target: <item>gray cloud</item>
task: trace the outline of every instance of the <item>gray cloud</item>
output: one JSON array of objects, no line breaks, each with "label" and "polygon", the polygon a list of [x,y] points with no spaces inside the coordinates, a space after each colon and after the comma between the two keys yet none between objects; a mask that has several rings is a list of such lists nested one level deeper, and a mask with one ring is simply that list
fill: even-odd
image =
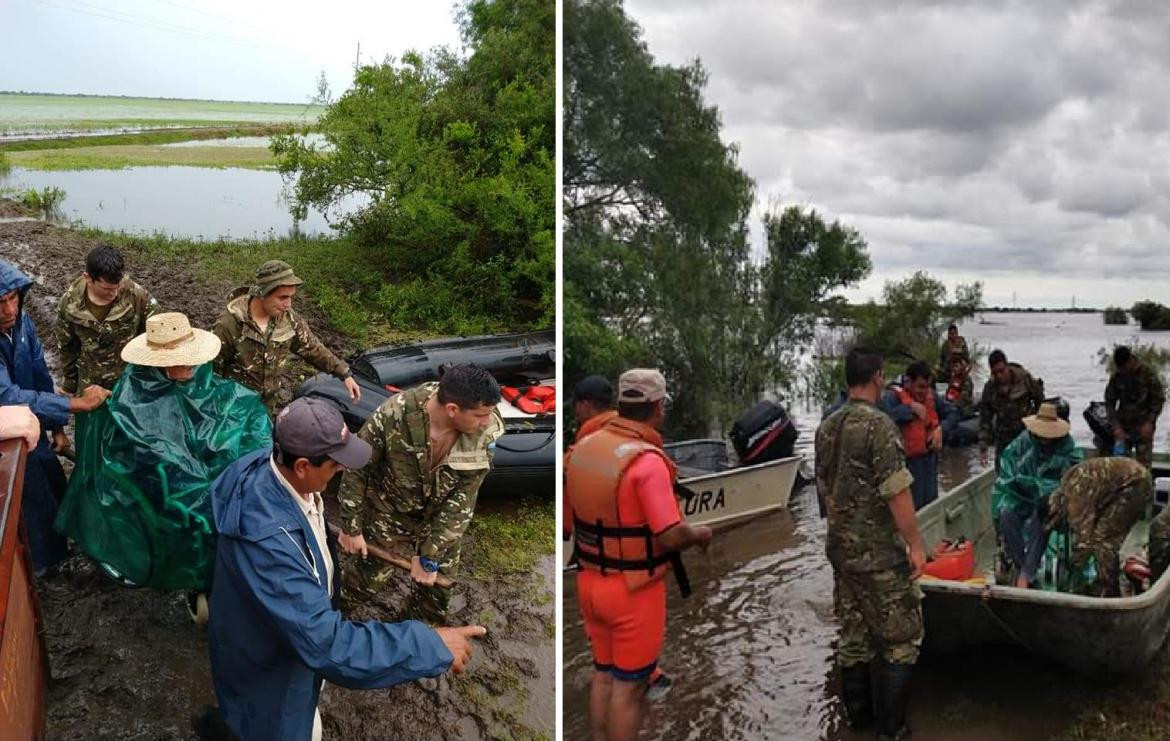
[{"label": "gray cloud", "polygon": [[[626,9],[643,27],[650,50],[662,61],[675,64],[700,58],[711,75],[706,97],[722,109],[725,137],[740,144],[741,164],[757,181],[761,209],[771,202],[803,203],[858,227],[870,244],[877,276],[917,269],[1014,286],[1037,285],[1036,294],[1020,301],[1067,303],[1067,296],[1046,297],[1041,276],[1058,276],[1063,291],[1085,282],[1085,295],[1105,296],[1103,285],[1120,294],[1145,281],[1170,279],[1170,175],[1162,171],[1170,156],[1170,17],[1159,3],[1116,0],[960,2],[837,0],[776,3],[754,0],[723,3],[633,0]],[[1128,305],[1135,297],[1119,294],[1113,302]]]}]

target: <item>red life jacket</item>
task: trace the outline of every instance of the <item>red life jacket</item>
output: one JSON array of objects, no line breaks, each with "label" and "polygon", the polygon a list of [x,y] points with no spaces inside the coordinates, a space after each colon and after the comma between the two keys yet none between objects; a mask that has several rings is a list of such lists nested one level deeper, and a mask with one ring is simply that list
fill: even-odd
[{"label": "red life jacket", "polygon": [[573,515],[575,557],[581,568],[622,574],[630,592],[663,578],[668,567],[673,568],[684,597],[690,592],[678,552],[661,550],[644,516],[631,510],[630,502],[622,502],[620,484],[625,471],[642,454],[660,455],[675,479],[675,465],[661,448],[661,438],[653,428],[638,422],[618,417],[611,420],[599,430],[581,439],[565,457],[565,494]]},{"label": "red life jacket", "polygon": [[556,412],[556,396],[555,387],[538,385],[520,388],[505,386],[501,386],[501,393],[504,399],[523,411],[530,414],[550,414]]},{"label": "red life jacket", "polygon": [[[938,414],[934,403],[934,393],[928,393],[924,404],[927,413],[925,420],[915,415],[913,420],[901,426],[906,458],[912,458],[918,457],[928,453],[927,444],[930,434],[940,425]],[[905,388],[895,385],[894,390],[902,404],[907,405],[916,400],[912,396]]]},{"label": "red life jacket", "polygon": [[948,385],[945,395],[947,400],[953,403],[958,402],[961,396],[964,383],[964,380],[952,380]]}]

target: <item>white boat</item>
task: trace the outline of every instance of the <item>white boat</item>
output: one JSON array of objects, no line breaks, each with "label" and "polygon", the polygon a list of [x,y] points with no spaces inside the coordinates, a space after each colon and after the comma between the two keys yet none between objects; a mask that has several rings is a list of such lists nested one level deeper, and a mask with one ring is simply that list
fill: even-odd
[{"label": "white boat", "polygon": [[[730,463],[726,441],[717,439],[697,439],[665,444],[663,448],[678,466],[680,507],[689,524],[720,527],[786,507],[794,489],[806,480],[807,474],[801,475],[802,456],[796,455],[749,466],[737,467]],[[563,557],[566,567],[572,554],[572,541],[566,543]]]}]

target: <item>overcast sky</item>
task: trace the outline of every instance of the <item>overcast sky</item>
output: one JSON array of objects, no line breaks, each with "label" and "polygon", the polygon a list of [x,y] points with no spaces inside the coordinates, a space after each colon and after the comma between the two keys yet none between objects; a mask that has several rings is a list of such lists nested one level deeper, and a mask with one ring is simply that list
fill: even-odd
[{"label": "overcast sky", "polygon": [[988,304],[1054,306],[1130,305],[1143,297],[1170,303],[1170,18],[1159,1],[1091,2],[1056,0],[954,2],[839,0],[773,2],[769,0],[627,0],[627,13],[641,24],[648,47],[659,61],[678,65],[699,57],[710,73],[707,100],[722,109],[725,140],[739,143],[741,165],[757,182],[758,210],[773,202],[806,204],[858,228],[869,244],[875,272],[851,298],[877,296],[884,281],[924,268],[949,283],[983,280]]},{"label": "overcast sky", "polygon": [[324,68],[335,96],[349,86],[358,45],[365,64],[412,49],[424,51],[440,44],[459,49],[460,41],[454,15],[456,4],[442,0],[313,0],[0,0],[0,90],[127,95],[303,103],[314,94],[319,73]]}]

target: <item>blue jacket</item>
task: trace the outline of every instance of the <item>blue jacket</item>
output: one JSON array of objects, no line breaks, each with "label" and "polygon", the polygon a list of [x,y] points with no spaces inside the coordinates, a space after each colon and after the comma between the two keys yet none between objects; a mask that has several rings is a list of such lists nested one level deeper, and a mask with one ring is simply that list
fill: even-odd
[{"label": "blue jacket", "polygon": [[34,567],[39,571],[57,565],[67,554],[65,539],[53,530],[58,501],[65,490],[65,474],[52,449],[48,432],[65,427],[69,418],[69,399],[55,392],[34,323],[23,310],[26,295],[32,283],[30,278],[9,262],[0,259],[0,297],[17,290],[21,308],[15,323],[7,333],[0,332],[0,405],[26,405],[37,416],[42,428],[42,435],[26,462],[21,518],[25,526]]},{"label": "blue jacket", "polygon": [[[0,297],[15,291],[19,292],[21,307],[16,323],[7,334],[0,332],[0,405],[27,405],[38,418],[43,430],[48,431],[64,428],[69,418],[69,399],[55,392],[34,323],[23,310],[25,297],[32,283],[31,279],[11,263],[0,259]],[[48,437],[43,436],[38,448],[50,449]]]},{"label": "blue jacket", "polygon": [[382,688],[418,678],[436,676],[447,670],[454,659],[436,632],[417,620],[398,623],[345,621],[331,603],[327,589],[324,561],[305,516],[270,467],[271,448],[265,448],[244,457],[227,468],[211,485],[214,516],[219,535],[211,601],[208,639],[214,686],[223,717],[241,739],[310,739],[321,679],[352,689]]}]

